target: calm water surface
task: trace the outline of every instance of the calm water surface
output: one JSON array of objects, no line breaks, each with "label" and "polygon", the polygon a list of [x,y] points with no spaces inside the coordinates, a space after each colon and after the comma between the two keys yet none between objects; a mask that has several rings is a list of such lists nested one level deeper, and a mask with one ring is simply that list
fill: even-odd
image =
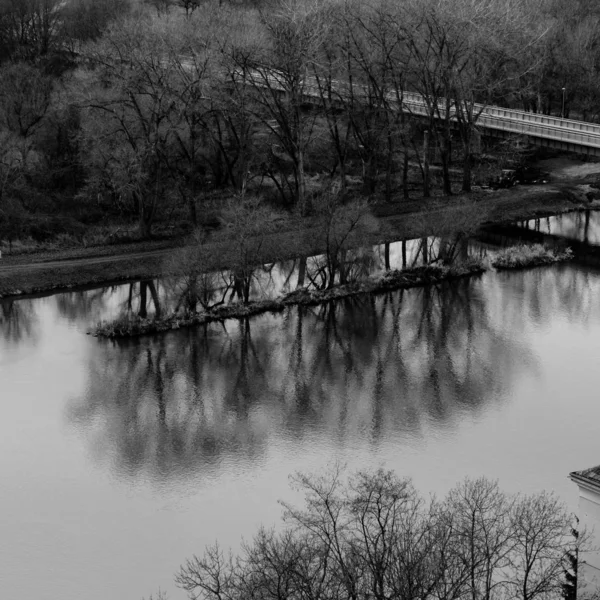
[{"label": "calm water surface", "polygon": [[569,471],[597,464],[600,458],[600,272],[566,265],[508,274],[489,274],[473,280],[307,309],[290,309],[286,313],[116,343],[85,336],[88,326],[117,313],[127,298],[126,287],[3,302],[0,306],[0,576],[3,597],[25,600],[138,600],[162,588],[175,600],[185,596],[172,585],[172,574],[184,559],[218,538],[225,545],[237,545],[242,536],[250,537],[260,523],[275,524],[280,514],[278,499],[295,500],[286,477],[296,470],[315,471],[339,459],[354,468],[385,466],[412,477],[419,489],[443,494],[462,477],[484,475],[497,479],[508,491],[553,489],[574,509],[577,502],[576,486],[566,479]]},{"label": "calm water surface", "polygon": [[596,246],[600,245],[600,211],[594,210],[572,212],[559,215],[525,221],[521,223],[522,227],[544,233],[556,235],[569,239],[580,241]]}]

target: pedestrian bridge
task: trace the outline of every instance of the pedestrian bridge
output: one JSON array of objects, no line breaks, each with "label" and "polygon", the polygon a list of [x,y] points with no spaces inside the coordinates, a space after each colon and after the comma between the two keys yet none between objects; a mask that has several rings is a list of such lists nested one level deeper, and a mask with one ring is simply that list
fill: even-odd
[{"label": "pedestrian bridge", "polygon": [[[529,142],[539,146],[546,146],[584,154],[600,156],[600,125],[511,109],[475,104],[473,114],[479,114],[476,123],[480,131],[486,129],[489,134],[500,136],[518,135],[527,136]],[[272,69],[256,69],[245,74],[244,79],[252,78],[253,84],[284,93],[286,87],[283,79]],[[421,94],[410,92],[402,92],[402,109],[406,112],[419,117],[427,117],[430,110]],[[305,102],[312,102],[321,97],[321,91],[314,77],[305,79],[301,94]],[[333,83],[332,90],[334,94],[330,95],[329,99],[342,105],[348,95],[348,84],[340,81]],[[389,94],[389,106],[398,106],[397,96]],[[357,97],[356,86],[353,91],[354,98]],[[444,106],[444,100],[440,100],[440,107]],[[361,92],[367,98],[366,89]]]},{"label": "pedestrian bridge", "polygon": [[[600,156],[600,125],[584,122],[492,106],[475,105],[474,114],[481,112],[476,122],[479,128],[488,130],[492,133],[506,136],[511,135],[520,135],[527,136],[530,142],[536,145],[547,146],[588,155]],[[421,116],[426,116],[428,109],[421,95],[404,92],[403,105],[406,111]]]}]

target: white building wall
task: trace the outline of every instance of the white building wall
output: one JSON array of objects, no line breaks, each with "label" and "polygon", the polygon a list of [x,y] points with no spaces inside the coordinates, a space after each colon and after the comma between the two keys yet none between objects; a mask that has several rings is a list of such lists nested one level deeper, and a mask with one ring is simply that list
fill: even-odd
[{"label": "white building wall", "polygon": [[591,545],[595,550],[580,555],[579,588],[579,593],[587,594],[591,594],[595,592],[600,592],[600,491],[595,491],[580,486],[579,512],[580,526],[590,532],[591,541]]}]

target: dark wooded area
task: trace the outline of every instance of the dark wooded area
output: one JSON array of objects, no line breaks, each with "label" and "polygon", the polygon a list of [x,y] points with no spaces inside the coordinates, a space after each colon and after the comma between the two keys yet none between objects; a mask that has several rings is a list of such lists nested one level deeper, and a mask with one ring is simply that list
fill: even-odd
[{"label": "dark wooded area", "polygon": [[[243,199],[286,213],[318,214],[324,202],[400,201],[410,196],[469,190],[506,166],[514,166],[524,157],[513,139],[492,143],[491,155],[478,142],[476,101],[592,120],[599,117],[600,9],[596,2],[482,0],[447,2],[440,0],[293,2],[206,2],[183,0],[1,0],[0,15],[0,238],[10,251],[50,240],[60,245],[96,244],[154,235],[182,236],[196,228],[220,225]],[[418,120],[395,108],[406,90],[422,93],[430,116]],[[308,106],[305,98],[308,83],[319,91]]]}]

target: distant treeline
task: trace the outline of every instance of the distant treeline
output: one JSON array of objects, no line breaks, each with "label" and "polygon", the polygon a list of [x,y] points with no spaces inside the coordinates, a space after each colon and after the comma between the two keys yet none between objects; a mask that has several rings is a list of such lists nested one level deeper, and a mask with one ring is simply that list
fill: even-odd
[{"label": "distant treeline", "polygon": [[[156,223],[177,220],[183,232],[215,220],[224,199],[251,194],[306,215],[324,194],[406,197],[417,186],[424,197],[437,188],[449,195],[457,185],[469,192],[480,153],[476,103],[492,103],[592,120],[599,118],[600,4],[591,0],[577,0],[568,4],[558,0],[372,0],[301,0],[237,2],[186,0],[0,0],[0,238],[83,236],[90,228],[106,221],[137,222],[141,236],[150,236]],[[427,116],[415,120],[395,108],[406,90],[421,93],[427,102]],[[508,140],[497,148],[502,165],[518,159],[518,148]],[[308,106],[306,100],[307,81],[315,98]]]}]

